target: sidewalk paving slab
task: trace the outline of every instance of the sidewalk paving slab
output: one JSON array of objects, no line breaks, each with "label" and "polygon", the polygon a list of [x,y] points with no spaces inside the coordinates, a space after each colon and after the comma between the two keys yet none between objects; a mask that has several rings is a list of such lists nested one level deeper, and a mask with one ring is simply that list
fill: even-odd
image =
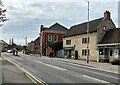
[{"label": "sidewalk paving slab", "polygon": [[17,84],[21,85],[19,84],[24,85],[36,85],[31,79],[27,77],[27,76],[24,72],[14,65],[6,60],[2,58],[2,85],[14,85],[12,84],[16,85],[14,84],[19,85]]},{"label": "sidewalk paving slab", "polygon": [[96,68],[100,70],[102,70],[115,73],[120,74],[119,71],[120,73],[119,69],[120,71],[120,65],[113,65],[110,63],[105,63],[95,62],[89,61],[89,63],[86,62],[88,61],[80,60],[67,59],[63,58],[53,58],[51,59],[56,59],[56,60],[65,62],[72,63],[85,66]]}]

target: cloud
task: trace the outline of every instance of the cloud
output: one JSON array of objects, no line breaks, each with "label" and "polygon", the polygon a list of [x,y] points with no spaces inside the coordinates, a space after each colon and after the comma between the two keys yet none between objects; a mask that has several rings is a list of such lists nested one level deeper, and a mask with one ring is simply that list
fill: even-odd
[{"label": "cloud", "polygon": [[[37,36],[39,36],[39,28],[41,24],[42,24],[47,27],[48,27],[55,23],[56,22],[58,22],[62,24],[66,27],[70,28],[72,25],[81,23],[87,21],[87,2],[86,4],[85,0],[71,0],[67,1],[59,0],[3,0],[4,6],[7,10],[7,18],[11,19],[5,23],[2,30],[3,37],[1,38],[5,39],[5,37],[8,41],[11,38],[15,38],[16,43],[19,44],[23,43],[24,44],[23,40],[23,36],[27,36],[29,40],[29,41],[35,39],[36,39]],[[117,23],[117,21],[118,21],[116,16],[118,15],[117,10],[117,1],[115,0],[105,0],[107,1],[99,0],[90,0],[90,20],[92,19],[99,18],[103,17],[103,13],[106,9],[111,11],[110,12],[112,13],[112,17],[115,22]],[[105,2],[108,1],[107,3]],[[108,3],[109,1],[109,5]],[[101,2],[102,1],[104,2]],[[115,3],[112,3],[113,2]]]}]

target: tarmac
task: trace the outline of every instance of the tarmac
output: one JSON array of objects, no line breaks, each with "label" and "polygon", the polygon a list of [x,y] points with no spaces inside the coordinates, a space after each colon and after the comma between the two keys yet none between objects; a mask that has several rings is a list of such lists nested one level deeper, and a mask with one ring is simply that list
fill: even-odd
[{"label": "tarmac", "polygon": [[1,65],[0,72],[0,76],[1,74],[0,79],[1,82],[0,83],[3,85],[36,85],[25,73],[16,66],[13,64],[9,62],[1,57],[0,58],[0,67]]},{"label": "tarmac", "polygon": [[120,74],[120,65],[113,65],[110,63],[97,62],[89,61],[89,63],[86,62],[88,61],[82,60],[76,60],[72,59],[58,58],[53,58],[51,59],[55,59],[59,61],[70,63],[77,64],[75,65],[80,65],[92,68],[101,70],[114,73],[119,74]]},{"label": "tarmac", "polygon": [[[52,57],[51,59],[57,60],[62,62],[76,64],[74,65],[79,65],[89,67],[95,69],[102,70],[103,71],[110,72],[118,74],[120,74],[120,65],[113,65],[110,63],[101,62],[97,62],[89,61],[89,63],[86,62],[88,61],[82,60],[76,59],[78,60],[74,59],[70,59],[62,58]],[[32,56],[41,57],[38,55],[30,55]],[[49,58],[51,57],[46,56],[42,56],[42,57]]]}]

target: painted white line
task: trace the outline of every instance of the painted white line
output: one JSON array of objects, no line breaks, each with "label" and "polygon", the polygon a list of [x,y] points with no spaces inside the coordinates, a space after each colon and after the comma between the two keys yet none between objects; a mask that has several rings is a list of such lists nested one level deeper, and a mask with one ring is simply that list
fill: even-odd
[{"label": "painted white line", "polygon": [[[120,74],[120,73],[110,71],[101,69],[99,68],[95,68],[87,66],[85,66],[77,64],[70,62],[66,61],[68,62],[64,61],[61,61],[61,59],[59,62],[65,63],[69,62],[68,63],[76,66],[80,66],[92,69],[103,71],[111,73]],[[92,71],[91,70],[91,72],[92,72]],[[112,77],[112,76],[111,75],[111,77]]]},{"label": "painted white line", "polygon": [[[109,75],[103,74],[96,72],[92,72],[94,71],[86,70],[81,68],[79,69],[85,71],[89,72],[100,75],[112,78],[116,79],[120,79],[120,78],[111,76]],[[76,66],[80,66],[88,68],[95,69],[96,71],[96,68],[94,68],[86,66],[76,64],[72,63],[69,63]],[[64,62],[60,61],[58,62],[66,63],[68,62]],[[97,70],[99,70],[98,68]],[[111,73],[112,73],[112,72],[111,71]]]},{"label": "painted white line", "polygon": [[103,69],[98,67],[99,68],[96,68],[88,66],[78,64],[71,62],[63,60],[56,60],[59,62],[68,63],[73,65],[85,67],[97,70],[99,70],[112,73],[119,74],[120,74],[120,73],[116,72]]},{"label": "painted white line", "polygon": [[61,70],[65,71],[66,70],[68,69],[63,68],[53,65],[45,63],[39,61],[33,60],[36,62],[44,65],[50,67]]},{"label": "painted white line", "polygon": [[102,83],[111,83],[103,80],[92,77],[86,75],[82,75],[85,77],[91,79],[98,81]]},{"label": "painted white line", "polygon": [[83,69],[80,68],[80,70],[86,71],[89,72],[100,75],[112,78],[116,79],[120,79],[120,78],[114,77],[109,75],[103,74],[96,72],[91,71]]}]

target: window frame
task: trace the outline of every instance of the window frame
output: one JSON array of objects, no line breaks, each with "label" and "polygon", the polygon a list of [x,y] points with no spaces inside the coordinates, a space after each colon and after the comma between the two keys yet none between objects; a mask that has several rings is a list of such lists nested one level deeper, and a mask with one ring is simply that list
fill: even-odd
[{"label": "window frame", "polygon": [[71,45],[71,40],[66,40],[66,45]]},{"label": "window frame", "polygon": [[[48,34],[48,41],[52,41],[52,34]],[[51,37],[50,38],[50,36],[51,36]]]},{"label": "window frame", "polygon": [[[54,42],[57,42],[58,40],[58,35],[56,34],[54,34]],[[55,37],[56,35],[56,39],[55,41]]]}]

